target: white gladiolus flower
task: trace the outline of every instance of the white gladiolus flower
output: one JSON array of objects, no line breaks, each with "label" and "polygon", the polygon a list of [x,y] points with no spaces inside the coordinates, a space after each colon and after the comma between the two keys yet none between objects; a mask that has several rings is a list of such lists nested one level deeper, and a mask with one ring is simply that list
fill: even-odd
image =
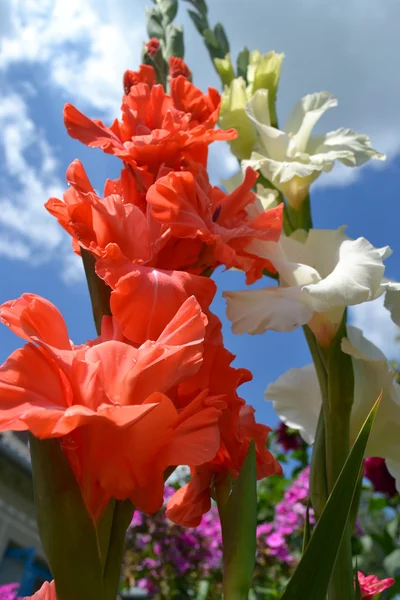
[{"label": "white gladiolus flower", "polygon": [[[358,328],[347,326],[348,337],[342,340],[342,351],[352,356],[355,381],[355,395],[351,414],[350,435],[353,443],[374,403],[382,392],[382,397],[368,443],[366,456],[384,458],[390,472],[396,480],[396,487],[400,492],[400,387],[396,380],[396,375],[382,352],[371,342],[365,338]],[[312,444],[314,441],[318,418],[322,403],[320,390],[314,365],[310,365],[297,369],[290,369],[266,388],[265,395],[266,400],[271,401],[278,416],[290,427],[296,429],[307,443]]]},{"label": "white gladiolus flower", "polygon": [[308,194],[309,187],[323,171],[330,172],[337,160],[350,167],[360,166],[371,158],[383,161],[386,157],[373,149],[369,137],[349,129],[342,128],[323,135],[311,136],[312,130],[326,109],[337,106],[337,100],[328,91],[306,95],[295,105],[282,131],[271,126],[268,98],[268,90],[259,89],[246,104],[246,113],[253,122],[258,132],[258,139],[250,159],[242,161],[243,170],[250,166],[259,171],[281,191],[292,206],[297,209]]},{"label": "white gladiolus flower", "polygon": [[259,334],[268,329],[289,332],[304,324],[308,324],[322,345],[328,346],[335,334],[346,307],[375,299],[387,290],[391,290],[392,317],[400,317],[399,293],[400,284],[383,279],[385,267],[382,261],[392,253],[389,247],[375,248],[363,237],[352,241],[344,232],[345,227],[334,230],[322,230],[298,231],[290,237],[282,236],[279,243],[257,241],[250,244],[249,251],[269,259],[279,274],[280,286],[254,290],[224,293],[227,303],[227,315],[232,323],[232,332],[239,334],[244,333]]}]

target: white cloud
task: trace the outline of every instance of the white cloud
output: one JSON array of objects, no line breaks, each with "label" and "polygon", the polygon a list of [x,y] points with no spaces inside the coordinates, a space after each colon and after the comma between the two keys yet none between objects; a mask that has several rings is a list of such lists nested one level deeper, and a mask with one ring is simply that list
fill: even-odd
[{"label": "white cloud", "polygon": [[395,325],[391,319],[389,311],[384,306],[384,296],[383,296],[372,302],[368,302],[349,308],[349,322],[362,330],[366,338],[370,340],[382,350],[389,360],[396,360],[400,362],[400,341],[397,340],[400,334],[400,329]]},{"label": "white cloud", "polygon": [[83,281],[85,280],[85,275],[82,261],[80,257],[74,253],[69,249],[69,253],[65,257],[63,263],[63,267],[61,275],[62,280],[68,285]]},{"label": "white cloud", "polygon": [[[23,260],[37,265],[54,258],[57,254],[62,259],[70,252],[69,241],[54,218],[49,215],[43,205],[50,196],[61,196],[66,187],[58,175],[58,164],[43,132],[38,128],[30,117],[28,108],[21,96],[11,93],[0,100],[0,149],[4,155],[0,172],[0,255],[12,259]],[[27,156],[34,151],[34,161]]]},{"label": "white cloud", "polygon": [[237,159],[231,152],[227,142],[215,142],[209,146],[208,171],[211,182],[215,185],[220,185],[220,180],[229,178],[239,170],[239,164]]},{"label": "white cloud", "polygon": [[73,100],[96,108],[104,112],[115,112],[119,105],[122,92],[122,75],[124,70],[137,64],[140,56],[141,44],[145,34],[143,5],[135,0],[121,0],[117,3],[112,1],[80,0],[8,0],[8,14],[4,15],[8,27],[4,27],[0,55],[0,69],[6,71],[16,64],[21,63],[41,64],[45,66],[50,83],[63,89]]}]

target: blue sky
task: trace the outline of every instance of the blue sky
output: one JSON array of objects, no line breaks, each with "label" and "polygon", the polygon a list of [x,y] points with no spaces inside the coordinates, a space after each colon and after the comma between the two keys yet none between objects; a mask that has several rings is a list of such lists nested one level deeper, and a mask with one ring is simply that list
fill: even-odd
[{"label": "blue sky", "polygon": [[[65,316],[71,339],[78,343],[94,336],[88,295],[79,260],[73,255],[69,240],[42,206],[48,197],[63,194],[65,169],[75,157],[83,162],[95,186],[102,190],[103,178],[117,176],[119,162],[68,138],[64,130],[61,111],[65,102],[72,102],[89,115],[108,122],[119,113],[122,72],[138,66],[141,41],[145,41],[144,0],[86,0],[55,0],[27,1],[6,0],[0,8],[0,302],[14,298],[26,291],[38,293],[53,301]],[[400,279],[399,195],[400,153],[400,82],[392,74],[390,59],[399,54],[400,46],[396,30],[400,15],[399,5],[393,0],[378,4],[371,0],[338,0],[334,3],[323,0],[246,1],[211,0],[209,21],[223,20],[231,43],[233,56],[246,43],[250,49],[285,51],[277,111],[282,121],[299,96],[327,88],[339,98],[339,107],[326,114],[318,127],[321,132],[345,126],[370,134],[375,148],[389,155],[385,164],[356,170],[337,167],[331,174],[322,176],[311,192],[315,227],[334,228],[347,223],[350,237],[364,236],[375,246],[390,245],[394,252],[387,264],[387,276]],[[244,398],[256,407],[259,420],[272,425],[277,421],[271,407],[262,400],[265,387],[287,369],[309,363],[309,357],[301,331],[288,334],[269,332],[262,336],[233,336],[224,315],[223,289],[242,289],[245,280],[241,273],[220,271],[215,276],[220,289],[213,308],[223,321],[226,347],[238,356],[235,365],[251,368],[255,379],[241,388]],[[351,319],[393,359],[400,359],[400,350],[394,340],[397,333],[380,301],[360,306],[352,312]],[[187,17],[183,2],[176,23],[185,23],[187,58],[198,86],[219,85],[201,41]],[[210,173],[215,183],[232,172],[234,162],[225,146],[215,144],[210,155]],[[0,361],[20,345],[20,341],[3,326],[0,332]]]}]

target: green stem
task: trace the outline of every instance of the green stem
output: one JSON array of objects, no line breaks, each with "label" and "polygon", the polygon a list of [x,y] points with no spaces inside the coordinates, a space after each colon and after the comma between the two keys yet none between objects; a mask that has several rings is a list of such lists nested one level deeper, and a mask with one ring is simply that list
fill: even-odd
[{"label": "green stem", "polygon": [[310,467],[310,496],[315,513],[318,518],[322,512],[328,496],[328,490],[326,466],[325,418],[325,408],[328,402],[328,378],[326,362],[326,357],[319,345],[314,335],[307,325],[303,327],[304,334],[313,360],[317,375],[321,392],[322,404],[315,437]]},{"label": "green stem", "polygon": [[132,519],[134,508],[132,504],[128,499],[124,501],[116,501],[114,511],[107,557],[105,564],[103,580],[104,582],[104,596],[105,600],[114,600],[117,595],[119,587],[122,560],[125,543],[125,537],[126,531]]},{"label": "green stem", "polygon": [[309,194],[308,194],[298,209],[293,208],[288,204],[286,204],[286,210],[288,219],[291,224],[293,231],[297,229],[303,229],[309,231],[313,226],[311,214],[311,209],[310,198]]},{"label": "green stem", "polygon": [[[345,314],[340,329],[328,352],[322,349],[310,329],[306,325],[303,329],[315,366],[321,391],[322,401],[322,407],[317,429],[310,469],[310,493],[317,518],[321,513],[327,497],[336,481],[349,452],[350,436],[350,419],[353,396],[354,382],[351,357],[341,352],[341,340],[346,333],[345,320]],[[349,524],[344,536],[332,576],[329,592],[329,600],[352,600],[354,596],[352,557],[351,548],[351,525]]]},{"label": "green stem", "polygon": [[325,435],[325,421],[323,408],[321,407],[313,449],[310,466],[310,472],[309,481],[311,502],[317,519],[319,518],[325,506],[328,496],[328,489],[326,473],[326,458]]},{"label": "green stem", "polygon": [[100,336],[102,319],[104,315],[111,315],[110,306],[110,302],[111,288],[101,279],[97,275],[95,271],[95,265],[96,259],[90,252],[82,248],[81,249],[81,253],[89,292],[92,306],[93,317],[94,319],[97,332]]},{"label": "green stem", "polygon": [[[350,423],[354,392],[354,377],[351,357],[341,351],[341,342],[346,333],[346,314],[345,312],[338,332],[333,341],[328,354],[328,392],[329,404],[326,416],[326,456],[328,491],[332,489],[348,456],[350,449]],[[331,579],[328,596],[329,600],[354,600],[354,588],[351,541],[351,524],[348,523],[338,555]]]}]

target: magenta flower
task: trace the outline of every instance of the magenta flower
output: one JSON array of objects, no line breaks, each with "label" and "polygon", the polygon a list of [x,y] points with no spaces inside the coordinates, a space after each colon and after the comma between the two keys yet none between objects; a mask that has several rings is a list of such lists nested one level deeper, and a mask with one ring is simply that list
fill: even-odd
[{"label": "magenta flower", "polygon": [[365,576],[358,570],[358,579],[361,591],[362,599],[365,600],[372,600],[376,594],[377,594],[392,586],[395,581],[393,578],[389,578],[381,580],[379,580],[377,576],[373,575]]}]

